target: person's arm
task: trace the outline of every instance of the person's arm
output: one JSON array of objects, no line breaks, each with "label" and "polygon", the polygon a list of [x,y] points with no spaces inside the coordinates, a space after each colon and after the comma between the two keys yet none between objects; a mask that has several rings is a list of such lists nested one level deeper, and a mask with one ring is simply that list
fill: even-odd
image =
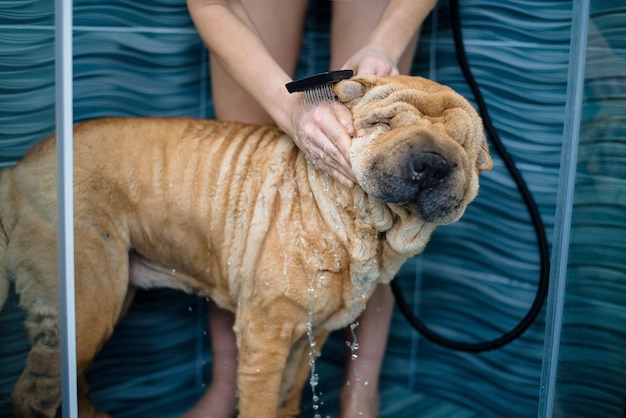
[{"label": "person's arm", "polygon": [[240,1],[234,0],[188,0],[188,8],[200,36],[210,51],[211,55],[229,75],[263,107],[281,129],[291,136],[299,148],[303,150],[309,161],[315,161],[322,169],[348,185],[353,185],[353,176],[349,160],[350,137],[353,133],[351,117],[347,109],[339,109],[336,115],[325,105],[308,112],[303,108],[299,95],[289,93],[284,85],[292,80],[274,60],[260,38]]},{"label": "person's arm", "polygon": [[390,0],[385,9],[378,23],[368,37],[364,41],[361,49],[354,54],[343,67],[352,69],[357,73],[370,73],[378,75],[389,75],[398,74],[398,64],[408,48],[413,45],[423,22],[435,6],[438,0]]},{"label": "person's arm", "polygon": [[293,136],[291,120],[286,120],[288,109],[293,107],[298,97],[289,94],[283,86],[292,80],[273,59],[258,35],[242,4],[235,0],[188,0],[188,8],[200,36],[210,51],[211,55],[233,79],[246,91],[255,98],[281,128]]}]

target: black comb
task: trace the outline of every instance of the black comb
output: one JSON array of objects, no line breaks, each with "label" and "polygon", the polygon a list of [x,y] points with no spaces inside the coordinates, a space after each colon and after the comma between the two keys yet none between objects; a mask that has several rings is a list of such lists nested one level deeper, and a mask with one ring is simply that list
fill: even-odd
[{"label": "black comb", "polygon": [[322,86],[335,83],[353,76],[353,70],[338,70],[336,71],[330,71],[317,74],[297,80],[295,80],[285,85],[289,93],[301,92],[318,88]]}]

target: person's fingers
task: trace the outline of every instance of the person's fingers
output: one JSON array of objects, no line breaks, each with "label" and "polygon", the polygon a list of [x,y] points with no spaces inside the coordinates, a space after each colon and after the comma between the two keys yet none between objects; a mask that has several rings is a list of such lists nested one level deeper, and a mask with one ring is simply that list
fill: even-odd
[{"label": "person's fingers", "polygon": [[384,49],[370,45],[369,45],[356,52],[352,57],[350,57],[342,69],[351,69],[357,74],[373,74],[379,76],[395,75],[400,74],[396,63]]},{"label": "person's fingers", "polygon": [[[341,116],[342,121],[338,119],[336,110],[326,105],[315,107],[311,115],[311,124],[307,123],[304,129],[305,136],[311,140],[315,146],[337,163],[343,173],[351,178],[350,152],[351,138],[347,131],[345,124],[347,120],[345,115]],[[349,112],[345,108],[345,112]]]},{"label": "person's fingers", "polygon": [[338,102],[333,102],[333,110],[337,118],[341,124],[345,129],[348,135],[351,137],[355,135],[355,129],[353,125],[353,121],[351,113],[346,106]]},{"label": "person's fingers", "polygon": [[350,166],[336,146],[328,138],[320,129],[309,128],[304,131],[307,135],[301,147],[305,152],[307,160],[345,184],[352,186],[354,182],[354,176]]},{"label": "person's fingers", "polygon": [[[354,177],[352,173],[351,167],[348,161],[347,162],[339,150],[330,140],[326,139],[326,140],[319,150],[319,159],[321,162],[321,168],[328,167],[340,173],[345,177],[351,179]],[[329,174],[333,174],[330,171]]]},{"label": "person's fingers", "polygon": [[380,76],[385,76],[391,74],[393,70],[393,66],[389,62],[380,60],[373,57],[370,57],[365,59],[360,62],[356,72],[358,74],[372,74]]},{"label": "person's fingers", "polygon": [[353,187],[356,182],[350,163],[350,149],[352,141],[351,137],[355,132],[352,122],[352,116],[349,110],[342,104],[333,102],[325,102],[317,105],[312,108],[304,108],[296,122],[297,130],[294,141],[303,152],[307,161],[349,187]]},{"label": "person's fingers", "polygon": [[[346,132],[337,134],[331,132],[323,134],[329,139],[321,148],[324,154],[328,155],[333,162],[337,163],[337,167],[342,173],[348,177],[353,178],[352,169],[349,157],[349,145],[344,145],[351,140],[345,133]],[[342,146],[343,150],[339,147]]]},{"label": "person's fingers", "polygon": [[326,173],[334,178],[341,183],[351,188],[355,186],[355,181],[350,178],[341,170],[337,168],[338,166],[333,165],[333,161],[327,156],[325,160],[319,159],[312,161],[314,165]]}]

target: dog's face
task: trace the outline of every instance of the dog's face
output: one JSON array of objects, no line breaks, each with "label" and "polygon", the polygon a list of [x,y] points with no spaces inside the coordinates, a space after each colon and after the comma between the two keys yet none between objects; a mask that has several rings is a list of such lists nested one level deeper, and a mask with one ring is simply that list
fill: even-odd
[{"label": "dog's face", "polygon": [[367,76],[358,76],[335,85],[335,95],[352,111],[356,133],[351,149],[351,161],[354,173],[360,186],[371,196],[386,203],[404,206],[425,222],[441,225],[456,222],[478,193],[478,176],[481,171],[491,169],[492,165],[481,121],[477,113],[465,99],[451,89],[423,78],[402,76],[381,77]]}]

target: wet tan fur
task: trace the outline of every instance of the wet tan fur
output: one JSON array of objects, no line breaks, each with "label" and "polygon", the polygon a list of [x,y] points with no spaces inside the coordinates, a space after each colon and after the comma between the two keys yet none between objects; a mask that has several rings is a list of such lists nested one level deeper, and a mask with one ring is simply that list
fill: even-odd
[{"label": "wet tan fur", "polygon": [[[238,383],[240,416],[246,418],[292,417],[298,414],[300,394],[309,372],[307,321],[311,321],[318,350],[330,331],[349,324],[359,314],[377,283],[389,282],[406,259],[422,251],[436,225],[455,222],[478,191],[478,172],[492,167],[478,115],[464,99],[448,88],[418,77],[363,77],[341,83],[334,88],[340,100],[352,110],[357,133],[352,145],[352,163],[360,186],[349,190],[307,163],[290,138],[274,127],[182,118],[112,118],[83,123],[76,127],[74,155],[76,318],[79,378],[112,332],[122,311],[130,287],[170,287],[212,298],[217,304],[236,313],[235,331],[239,350]],[[17,417],[54,416],[60,401],[56,231],[55,140],[53,136],[35,146],[16,167],[3,170],[0,179],[0,274],[0,304],[4,302],[12,280],[27,315],[26,325],[32,346],[25,368],[12,393],[12,404]],[[369,162],[378,155],[393,152],[394,143],[413,141],[415,136],[427,136],[425,144],[455,161],[454,186],[449,193],[459,201],[453,210],[442,212],[436,222],[424,222],[418,213],[403,204],[386,204],[371,196],[378,188]],[[81,378],[80,417],[107,416],[94,410]],[[383,119],[394,116],[393,123],[372,123],[374,114]],[[129,251],[133,274],[129,277]]]}]

